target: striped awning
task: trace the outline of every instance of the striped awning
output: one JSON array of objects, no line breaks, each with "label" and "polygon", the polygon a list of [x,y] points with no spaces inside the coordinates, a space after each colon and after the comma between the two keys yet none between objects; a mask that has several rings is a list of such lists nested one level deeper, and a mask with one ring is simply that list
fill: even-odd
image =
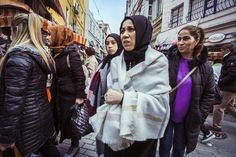
[{"label": "striped awning", "polygon": [[29,6],[23,3],[16,0],[2,0],[4,1],[0,1],[0,27],[10,27],[14,16],[16,15],[14,14],[25,12],[30,12],[30,10],[31,10]]},{"label": "striped awning", "polygon": [[18,0],[1,0],[0,3],[0,7],[3,8],[10,8],[19,10],[23,11],[30,12],[31,8],[26,4],[22,2],[21,2]]},{"label": "striped awning", "polygon": [[73,40],[77,43],[83,45],[85,45],[86,41],[86,38],[75,33],[73,35]]},{"label": "striped awning", "polygon": [[208,58],[212,60],[219,59],[223,59],[223,55],[222,52],[208,52]]},{"label": "striped awning", "polygon": [[11,24],[14,16],[18,11],[14,9],[0,9],[0,27],[11,27]]}]

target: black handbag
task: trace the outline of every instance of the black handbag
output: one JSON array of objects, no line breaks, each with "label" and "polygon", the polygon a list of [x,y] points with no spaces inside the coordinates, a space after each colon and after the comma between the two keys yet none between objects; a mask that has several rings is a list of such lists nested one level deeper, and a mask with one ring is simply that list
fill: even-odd
[{"label": "black handbag", "polygon": [[85,104],[84,104],[81,106],[76,104],[72,106],[71,111],[71,122],[73,133],[74,131],[77,135],[81,136],[85,136],[92,132],[92,128],[90,124],[89,123],[89,116],[87,108]]}]

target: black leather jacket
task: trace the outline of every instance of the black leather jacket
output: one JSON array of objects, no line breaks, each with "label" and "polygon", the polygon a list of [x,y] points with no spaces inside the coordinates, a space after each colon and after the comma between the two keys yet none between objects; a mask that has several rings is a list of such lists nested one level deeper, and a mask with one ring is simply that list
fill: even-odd
[{"label": "black leather jacket", "polygon": [[46,90],[46,84],[47,76],[50,72],[49,68],[48,68],[40,55],[35,47],[26,45],[28,46],[23,46],[14,48],[8,55],[5,61],[0,80],[0,143],[5,144],[10,144],[15,143],[18,148],[23,156],[27,156],[31,153],[38,150],[46,141],[52,132],[53,128],[53,122],[52,107],[49,103],[47,99]]}]

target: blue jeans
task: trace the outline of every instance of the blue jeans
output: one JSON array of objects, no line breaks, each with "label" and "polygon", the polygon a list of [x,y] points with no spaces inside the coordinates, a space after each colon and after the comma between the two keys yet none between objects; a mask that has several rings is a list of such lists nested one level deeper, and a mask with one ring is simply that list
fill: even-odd
[{"label": "blue jeans", "polygon": [[184,123],[174,123],[174,122],[170,120],[168,125],[165,131],[164,136],[160,141],[159,152],[159,156],[162,157],[170,157],[170,152],[173,144],[172,157],[184,157],[186,142]]}]

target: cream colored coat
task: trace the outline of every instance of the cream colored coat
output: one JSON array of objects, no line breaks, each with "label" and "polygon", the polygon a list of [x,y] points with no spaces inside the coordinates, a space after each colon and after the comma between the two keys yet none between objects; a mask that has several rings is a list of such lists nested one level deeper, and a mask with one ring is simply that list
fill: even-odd
[{"label": "cream colored coat", "polygon": [[93,55],[89,57],[85,60],[84,64],[87,68],[89,72],[89,76],[87,77],[91,78],[94,74],[96,71],[98,66],[98,62],[95,56]]},{"label": "cream colored coat", "polygon": [[163,137],[169,118],[169,93],[170,89],[168,71],[168,61],[164,55],[149,47],[146,53],[145,61],[138,64],[130,70],[126,71],[126,65],[122,54],[112,60],[111,65],[110,72],[108,76],[108,89],[112,89],[125,92],[121,106],[120,104],[115,105],[105,104],[99,107],[96,114],[90,118],[90,122],[98,139],[107,144],[115,151],[121,150],[127,148],[135,141],[144,141],[148,139],[157,139]]}]

